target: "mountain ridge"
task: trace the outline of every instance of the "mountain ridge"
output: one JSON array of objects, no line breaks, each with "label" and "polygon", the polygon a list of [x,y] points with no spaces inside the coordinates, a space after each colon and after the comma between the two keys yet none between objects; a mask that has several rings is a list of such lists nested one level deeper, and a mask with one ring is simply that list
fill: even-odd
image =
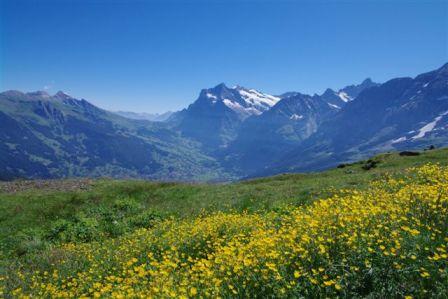
[{"label": "mountain ridge", "polygon": [[240,86],[228,87],[223,83],[201,90],[196,100],[185,109],[170,114],[160,121],[148,120],[144,115],[110,112],[97,107],[84,99],[77,99],[61,91],[51,95],[45,91],[24,92],[11,90],[0,93],[0,121],[4,124],[0,130],[0,179],[19,177],[30,178],[84,176],[138,177],[167,180],[229,180],[287,172],[320,170],[345,162],[354,161],[379,152],[448,145],[448,63],[435,70],[412,77],[395,78],[380,84],[368,78],[357,84],[349,85],[338,90],[328,89],[321,94],[308,95],[292,91],[275,96]]},{"label": "mountain ridge", "polygon": [[[323,169],[334,166],[342,162],[352,162],[364,156],[386,151],[414,148],[422,148],[432,145],[439,146],[448,145],[448,66],[447,64],[436,70],[413,77],[394,78],[378,86],[366,90],[360,94],[356,101],[348,104],[345,109],[328,122],[323,124],[319,131],[308,140],[282,157],[278,157],[269,167],[279,172],[288,171],[308,171],[312,169]],[[430,124],[425,133],[421,130]],[[296,157],[300,155],[301,163]],[[287,161],[288,165],[280,160]],[[420,131],[420,137],[416,131]]]},{"label": "mountain ridge", "polygon": [[47,178],[81,176],[144,177],[152,179],[177,180],[189,180],[192,173],[199,176],[213,175],[210,170],[219,171],[214,159],[199,152],[195,143],[184,139],[165,125],[153,122],[128,119],[99,108],[82,99],[67,98],[62,100],[39,93],[28,94],[13,92],[0,93],[0,120],[4,125],[0,127],[0,150],[1,156],[0,161],[1,177],[6,178],[24,177],[29,178]]}]

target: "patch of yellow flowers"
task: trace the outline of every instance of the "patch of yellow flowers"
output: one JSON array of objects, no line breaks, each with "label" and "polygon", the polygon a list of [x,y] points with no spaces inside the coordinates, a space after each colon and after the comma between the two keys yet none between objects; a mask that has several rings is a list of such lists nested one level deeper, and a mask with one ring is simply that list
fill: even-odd
[{"label": "patch of yellow flowers", "polygon": [[342,190],[331,198],[319,200],[308,206],[296,207],[290,206],[277,211],[256,214],[242,213],[220,213],[202,216],[192,220],[169,219],[160,223],[151,229],[142,229],[124,237],[103,243],[79,244],[67,244],[52,249],[40,256],[39,267],[33,266],[32,260],[16,270],[9,279],[8,293],[17,297],[114,297],[118,298],[139,297],[169,297],[178,298],[201,297],[343,297],[362,296],[411,298],[447,295],[448,191],[448,169],[433,165],[427,165],[411,170],[401,178],[391,177],[371,184],[368,190]]}]

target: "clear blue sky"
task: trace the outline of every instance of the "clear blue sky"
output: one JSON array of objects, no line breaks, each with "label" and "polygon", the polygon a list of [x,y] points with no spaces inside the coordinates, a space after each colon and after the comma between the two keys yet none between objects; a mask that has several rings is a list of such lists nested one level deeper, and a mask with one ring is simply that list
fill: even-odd
[{"label": "clear blue sky", "polygon": [[239,84],[275,94],[293,90],[309,93],[321,93],[326,87],[337,88],[360,81],[369,76],[380,83],[397,76],[411,76],[437,68],[448,61],[448,1],[359,1],[281,1],[184,0],[136,1],[1,0],[0,43],[0,90],[15,89],[26,91],[47,89],[51,93],[62,90],[108,109],[153,112],[181,109],[195,100],[200,90],[224,82],[229,85]]}]

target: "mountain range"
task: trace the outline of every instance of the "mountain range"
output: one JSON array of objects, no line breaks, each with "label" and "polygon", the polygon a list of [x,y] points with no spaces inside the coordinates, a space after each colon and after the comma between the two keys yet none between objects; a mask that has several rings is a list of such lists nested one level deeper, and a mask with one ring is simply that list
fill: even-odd
[{"label": "mountain range", "polygon": [[224,177],[217,162],[212,158],[201,153],[197,143],[182,137],[178,132],[169,129],[166,124],[141,120],[128,119],[94,106],[83,99],[76,99],[61,92],[51,96],[44,92],[23,93],[16,91],[8,91],[0,94],[0,179],[21,178],[49,178],[85,176],[140,177],[153,179],[180,180],[202,179],[207,180]]},{"label": "mountain range", "polygon": [[52,178],[82,176],[134,177],[161,180],[205,181],[223,181],[288,172],[314,171],[357,160],[379,152],[423,148],[433,145],[437,147],[448,145],[448,63],[439,69],[410,78],[395,78],[380,84],[368,79],[357,85],[352,85],[336,90],[328,89],[322,94],[309,95],[298,92],[288,92],[278,95],[272,95],[239,86],[230,87],[222,84],[201,91],[196,101],[181,111],[159,115],[125,112],[110,112],[97,107],[83,99],[77,99],[62,92],[51,95],[43,91],[33,92],[7,91],[0,94],[0,179],[29,178]]}]

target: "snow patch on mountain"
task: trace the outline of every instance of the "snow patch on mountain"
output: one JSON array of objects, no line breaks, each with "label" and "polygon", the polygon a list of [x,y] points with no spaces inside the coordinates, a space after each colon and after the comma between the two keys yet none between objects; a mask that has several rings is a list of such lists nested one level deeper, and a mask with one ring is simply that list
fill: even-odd
[{"label": "snow patch on mountain", "polygon": [[278,102],[281,98],[266,94],[258,91],[254,89],[247,89],[240,86],[235,86],[235,87],[226,89],[227,94],[225,99],[221,93],[208,92],[204,95],[209,99],[211,99],[214,104],[217,101],[221,101],[229,108],[243,116],[258,115],[268,110]]},{"label": "snow patch on mountain", "polygon": [[341,109],[341,107],[338,107],[340,106],[334,104],[328,103],[329,106],[336,109]]},{"label": "snow patch on mountain", "polygon": [[291,121],[292,120],[299,120],[303,118],[303,115],[293,114],[290,116]]},{"label": "snow patch on mountain", "polygon": [[407,137],[402,137],[392,140],[392,144],[394,144],[406,141],[407,139]]},{"label": "snow patch on mountain", "polygon": [[444,116],[448,114],[448,111],[446,111],[438,116],[431,122],[420,128],[418,134],[417,134],[410,139],[416,140],[415,139],[423,138],[428,132],[429,132],[433,131],[435,128],[437,124],[442,118]]},{"label": "snow patch on mountain", "polygon": [[240,95],[242,99],[246,102],[248,106],[256,109],[260,113],[270,109],[273,106],[280,100],[280,98],[268,94],[262,93],[254,89],[247,89],[239,87],[236,87],[236,89]]},{"label": "snow patch on mountain", "polygon": [[206,93],[206,97],[209,99],[211,99],[212,104],[215,104],[217,101],[218,100],[217,96],[216,96],[211,93]]},{"label": "snow patch on mountain", "polygon": [[354,99],[350,97],[346,92],[342,91],[341,90],[338,94],[339,98],[343,101],[345,102],[349,102],[350,101]]},{"label": "snow patch on mountain", "polygon": [[245,109],[245,108],[240,105],[239,103],[232,101],[228,99],[224,99],[223,102],[226,106],[234,110],[236,110],[241,111]]},{"label": "snow patch on mountain", "polygon": [[225,105],[234,111],[240,114],[247,115],[258,115],[262,113],[262,112],[253,107],[244,107],[239,103],[228,99],[224,99],[223,102]]}]

